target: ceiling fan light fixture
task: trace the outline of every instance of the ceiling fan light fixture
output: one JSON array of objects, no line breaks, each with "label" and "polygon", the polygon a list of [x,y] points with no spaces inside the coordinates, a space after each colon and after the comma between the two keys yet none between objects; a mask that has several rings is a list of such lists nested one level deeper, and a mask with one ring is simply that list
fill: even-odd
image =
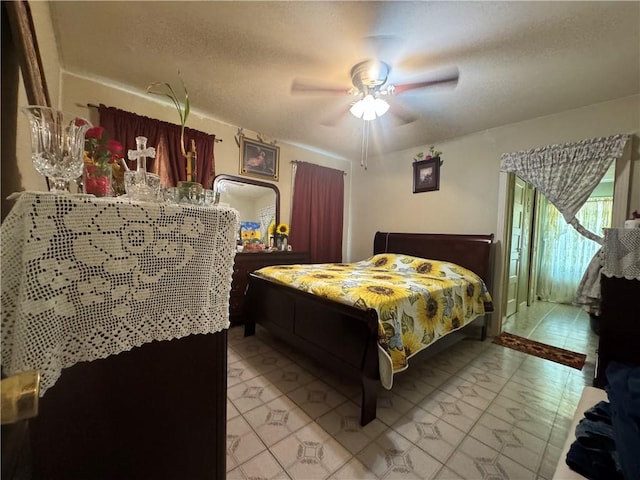
[{"label": "ceiling fan light fixture", "polygon": [[377,116],[380,117],[386,113],[389,109],[389,105],[385,100],[378,98],[377,97],[374,101],[374,109]]},{"label": "ceiling fan light fixture", "polygon": [[385,101],[379,98],[374,98],[372,94],[367,94],[363,99],[359,100],[350,108],[350,112],[356,117],[365,120],[373,120],[385,114],[389,108],[389,104]]},{"label": "ceiling fan light fixture", "polygon": [[362,118],[365,109],[364,102],[363,100],[358,100],[351,106],[350,111],[354,116],[358,118]]}]

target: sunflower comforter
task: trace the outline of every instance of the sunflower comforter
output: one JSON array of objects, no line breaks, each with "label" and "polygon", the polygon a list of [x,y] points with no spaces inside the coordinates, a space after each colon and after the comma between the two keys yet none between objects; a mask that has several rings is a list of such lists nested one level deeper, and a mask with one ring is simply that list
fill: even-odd
[{"label": "sunflower comforter", "polygon": [[492,299],[482,279],[473,272],[453,263],[431,260],[405,255],[384,253],[362,261],[346,264],[285,265],[264,267],[254,272],[259,276],[341,303],[363,309],[373,308],[377,311],[379,322],[379,358],[381,382],[387,388],[391,388],[393,374],[407,368],[409,358],[430,345],[439,338],[464,326],[480,315],[493,310]]}]

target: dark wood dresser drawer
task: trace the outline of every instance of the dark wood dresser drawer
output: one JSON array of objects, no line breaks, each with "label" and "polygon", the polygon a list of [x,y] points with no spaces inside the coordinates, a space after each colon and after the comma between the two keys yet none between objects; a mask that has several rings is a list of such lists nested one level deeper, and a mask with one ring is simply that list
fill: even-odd
[{"label": "dark wood dresser drawer", "polygon": [[235,257],[230,297],[230,317],[231,325],[239,325],[244,323],[244,298],[248,282],[248,275],[252,272],[260,268],[274,265],[297,264],[309,263],[309,255],[305,252],[278,252],[238,252]]}]

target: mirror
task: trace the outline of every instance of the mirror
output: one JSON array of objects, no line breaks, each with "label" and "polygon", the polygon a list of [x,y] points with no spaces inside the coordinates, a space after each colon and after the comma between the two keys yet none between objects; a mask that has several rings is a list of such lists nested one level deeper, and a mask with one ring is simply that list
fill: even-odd
[{"label": "mirror", "polygon": [[[236,209],[239,213],[241,229],[238,233],[238,244],[242,245],[248,234],[254,244],[269,246],[269,239],[268,230],[271,223],[275,225],[279,224],[279,211],[280,203],[278,187],[270,183],[230,175],[222,174],[215,177],[213,187],[215,194],[215,204],[222,206],[228,206]],[[249,234],[248,232],[257,232],[259,236],[254,233]]]}]

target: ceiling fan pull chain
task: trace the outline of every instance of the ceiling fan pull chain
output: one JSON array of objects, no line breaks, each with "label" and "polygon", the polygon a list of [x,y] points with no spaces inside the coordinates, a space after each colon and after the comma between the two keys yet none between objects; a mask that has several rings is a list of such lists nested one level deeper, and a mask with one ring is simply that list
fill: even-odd
[{"label": "ceiling fan pull chain", "polygon": [[368,149],[369,123],[367,120],[363,120],[362,144],[361,165],[365,170],[367,169]]}]

